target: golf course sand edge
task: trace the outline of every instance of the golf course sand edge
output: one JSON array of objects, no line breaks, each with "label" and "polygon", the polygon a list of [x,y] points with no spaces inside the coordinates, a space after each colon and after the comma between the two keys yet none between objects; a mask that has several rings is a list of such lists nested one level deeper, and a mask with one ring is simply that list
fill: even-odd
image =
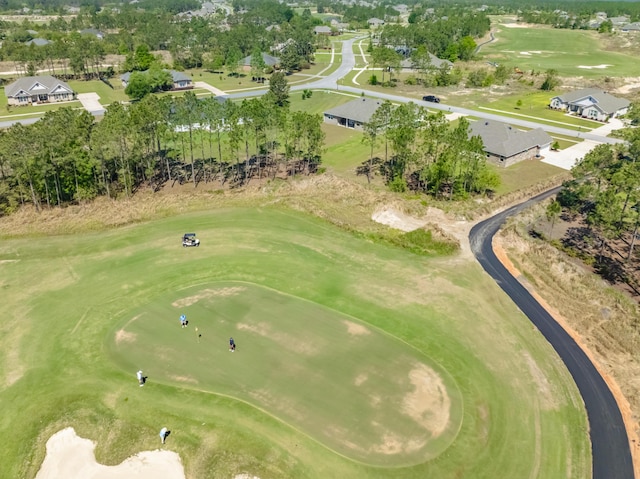
[{"label": "golf course sand edge", "polygon": [[52,435],[46,445],[46,456],[35,479],[155,479],[159,478],[168,479],[185,479],[184,469],[178,454],[174,452],[161,450],[141,452],[127,459],[117,466],[108,466],[97,463],[94,452],[95,445],[93,441],[77,436],[73,428],[68,427]]}]

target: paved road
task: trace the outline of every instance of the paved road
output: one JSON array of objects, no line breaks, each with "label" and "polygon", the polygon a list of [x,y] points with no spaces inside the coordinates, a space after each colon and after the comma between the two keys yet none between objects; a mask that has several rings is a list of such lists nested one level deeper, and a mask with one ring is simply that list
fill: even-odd
[{"label": "paved road", "polygon": [[[379,98],[401,103],[413,102],[432,110],[439,110],[449,113],[456,113],[483,119],[506,122],[512,125],[533,129],[541,127],[549,133],[564,135],[570,137],[595,141],[601,143],[615,144],[624,142],[622,140],[608,137],[594,133],[584,132],[548,125],[544,125],[531,121],[502,116],[494,113],[480,111],[438,103],[425,102],[420,100],[412,99],[388,93],[365,90],[349,86],[339,85],[338,81],[352,71],[355,66],[355,55],[353,51],[353,43],[361,38],[357,37],[343,42],[342,49],[342,63],[338,69],[326,77],[314,82],[291,87],[291,91],[307,89],[323,89],[341,91],[358,95],[364,92],[367,96]],[[266,93],[267,89],[262,89],[230,94],[226,97],[233,99],[261,96]]]},{"label": "paved road", "polygon": [[470,232],[471,249],[482,266],[540,331],[555,349],[569,370],[583,398],[589,421],[593,461],[593,479],[634,479],[634,472],[628,438],[619,408],[605,381],[585,354],[571,337],[510,273],[506,269],[497,258],[493,251],[491,244],[494,235],[507,218],[556,193],[560,188],[556,188],[511,208],[476,225]]}]

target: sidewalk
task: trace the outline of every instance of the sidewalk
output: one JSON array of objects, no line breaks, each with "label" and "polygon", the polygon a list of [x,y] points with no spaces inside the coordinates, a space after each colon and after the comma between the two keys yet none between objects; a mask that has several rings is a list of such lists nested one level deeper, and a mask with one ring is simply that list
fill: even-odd
[{"label": "sidewalk", "polygon": [[227,94],[223,91],[205,82],[201,81],[197,81],[193,83],[196,88],[201,88],[209,91],[215,95],[218,96],[222,96]]}]

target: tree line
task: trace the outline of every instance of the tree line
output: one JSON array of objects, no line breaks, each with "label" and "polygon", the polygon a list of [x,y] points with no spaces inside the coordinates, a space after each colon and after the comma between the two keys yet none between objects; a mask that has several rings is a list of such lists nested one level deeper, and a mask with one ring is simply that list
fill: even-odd
[{"label": "tree line", "polygon": [[573,219],[580,218],[586,227],[571,230],[563,242],[569,251],[578,251],[579,255],[593,262],[598,270],[609,279],[616,281],[624,281],[631,284],[640,292],[640,283],[635,272],[637,257],[636,253],[640,223],[640,133],[634,129],[629,129],[624,135],[627,142],[615,145],[601,144],[589,152],[572,170],[573,180],[566,182],[557,197],[557,201],[561,209],[549,207],[548,215],[551,220],[562,213]]},{"label": "tree line", "polygon": [[219,100],[214,97],[199,99],[190,91],[181,97],[148,96],[128,106],[118,103],[111,104],[100,122],[86,111],[67,108],[47,112],[41,120],[31,125],[18,124],[0,131],[0,215],[9,213],[20,206],[29,204],[37,209],[90,200],[100,195],[112,197],[131,196],[139,187],[148,186],[157,189],[164,185],[189,182],[195,186],[202,182],[219,182],[220,186],[233,187],[247,184],[254,179],[283,177],[315,173],[320,165],[324,139],[321,116],[298,111],[291,111],[288,106],[288,88],[280,86],[271,89],[267,95],[237,103]]},{"label": "tree line", "polygon": [[[144,45],[151,51],[165,50],[171,53],[174,69],[203,68],[217,70],[225,66],[232,72],[236,71],[240,60],[255,51],[268,52],[274,45],[287,43],[286,48],[277,53],[291,70],[300,68],[313,60],[314,42],[313,27],[321,21],[309,15],[299,15],[290,8],[277,2],[267,1],[261,3],[250,4],[248,8],[228,16],[221,14],[205,18],[200,17],[182,18],[167,10],[138,10],[135,4],[125,4],[118,10],[104,9],[98,12],[83,12],[68,20],[62,17],[53,18],[46,25],[26,23],[10,25],[4,34],[3,47],[0,51],[0,60],[13,61],[20,73],[33,75],[38,69],[49,69],[51,73],[66,77],[99,76],[99,67],[109,54],[132,55],[139,46]],[[106,33],[103,39],[79,32],[91,27]],[[36,36],[52,42],[43,46],[24,44]],[[28,30],[36,30],[36,35]]]},{"label": "tree line", "polygon": [[[430,114],[423,108],[411,102],[394,107],[389,101],[385,101],[376,111],[369,122],[364,125],[363,142],[370,147],[370,158],[358,168],[358,173],[367,176],[369,182],[374,174],[380,174],[392,191],[401,192],[409,190],[447,199],[461,199],[473,194],[488,194],[501,183],[498,174],[487,165],[483,144],[479,137],[469,137],[469,121],[462,117],[455,128],[451,128],[443,113]],[[384,146],[384,156],[374,157],[375,149]]]}]

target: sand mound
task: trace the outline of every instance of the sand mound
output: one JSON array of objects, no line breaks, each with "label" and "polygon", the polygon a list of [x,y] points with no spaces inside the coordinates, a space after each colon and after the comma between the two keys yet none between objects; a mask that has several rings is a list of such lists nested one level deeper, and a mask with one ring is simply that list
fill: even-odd
[{"label": "sand mound", "polygon": [[73,428],[66,428],[53,435],[46,443],[46,457],[35,479],[155,479],[159,478],[168,479],[185,479],[185,473],[179,456],[175,452],[158,450],[141,452],[127,459],[117,466],[107,466],[97,463],[94,453],[95,445],[93,441],[78,437]]}]

